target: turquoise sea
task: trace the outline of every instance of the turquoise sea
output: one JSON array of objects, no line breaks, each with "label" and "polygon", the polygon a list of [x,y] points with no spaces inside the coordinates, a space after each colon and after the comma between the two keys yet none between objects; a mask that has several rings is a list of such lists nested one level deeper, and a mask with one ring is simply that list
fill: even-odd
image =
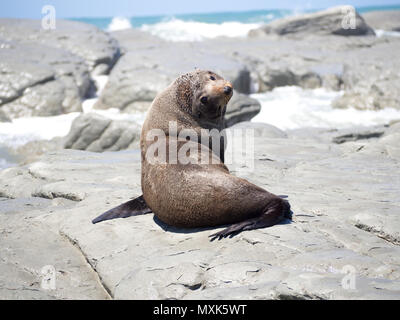
[{"label": "turquoise sea", "polygon": [[[221,24],[225,22],[236,22],[245,24],[262,23],[266,23],[279,18],[296,14],[312,12],[317,11],[322,9],[315,9],[311,10],[303,9],[299,10],[277,9],[273,9],[271,10],[260,10],[236,12],[196,13],[198,14],[179,14],[171,16],[149,16],[125,17],[129,22],[133,28],[140,28],[146,25],[153,25],[172,20],[179,20],[187,22],[197,22],[211,24]],[[114,17],[88,18],[81,17],[83,18],[74,18],[70,20],[80,21],[92,24],[102,29],[108,29]],[[356,10],[360,13],[379,10],[400,10],[400,3],[399,5],[389,6],[380,6],[356,7]]]}]

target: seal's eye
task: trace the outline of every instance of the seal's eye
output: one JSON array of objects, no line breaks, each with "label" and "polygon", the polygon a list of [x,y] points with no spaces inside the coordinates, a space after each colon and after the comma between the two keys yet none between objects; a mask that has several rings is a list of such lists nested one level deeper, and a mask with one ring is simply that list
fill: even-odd
[{"label": "seal's eye", "polygon": [[210,80],[214,80],[213,81],[217,79],[213,76],[210,76]]},{"label": "seal's eye", "polygon": [[200,100],[202,104],[206,104],[208,100],[206,96],[205,96],[200,99]]}]

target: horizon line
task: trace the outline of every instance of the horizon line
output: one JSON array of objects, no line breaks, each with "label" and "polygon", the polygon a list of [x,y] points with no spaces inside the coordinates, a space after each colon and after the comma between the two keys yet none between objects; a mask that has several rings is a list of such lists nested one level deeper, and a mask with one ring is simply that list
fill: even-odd
[{"label": "horizon line", "polygon": [[[116,17],[131,18],[152,18],[181,16],[194,15],[222,14],[230,14],[245,13],[265,11],[283,11],[302,12],[306,13],[309,12],[313,12],[323,10],[338,6],[329,6],[331,7],[317,8],[305,8],[301,9],[297,8],[272,8],[256,9],[242,10],[220,11],[189,12],[185,13],[156,14],[149,14],[129,15],[131,16],[124,15],[102,16],[75,16],[61,17],[57,19],[67,19],[65,20],[74,19],[107,19]],[[372,9],[371,11],[375,11],[373,9],[377,9],[376,11],[396,10],[400,10],[400,2],[399,4],[389,5],[383,5],[357,6],[353,7],[358,11],[365,9]],[[0,16],[0,18],[31,19],[36,20],[41,18],[24,18],[4,16]]]},{"label": "horizon line", "polygon": [[[241,13],[263,11],[277,11],[282,10],[295,12],[300,11],[306,12],[307,11],[315,11],[326,10],[326,9],[340,6],[342,5],[337,5],[339,6],[334,6],[322,8],[311,8],[300,10],[301,9],[285,8],[279,8],[257,9],[242,10],[226,11],[214,11],[196,12],[180,13],[164,14],[146,15],[148,14],[141,15],[123,16],[125,15],[105,16],[89,16],[69,17],[61,18],[64,19],[75,19],[96,18],[100,19],[101,18],[112,18],[116,17],[131,18],[136,18],[134,17],[143,18],[154,18],[170,16],[200,15],[215,14],[220,14],[227,13],[225,14],[236,13]],[[393,5],[381,5],[361,6],[352,6],[358,11],[361,9],[379,8],[381,10],[386,11],[384,10],[396,9],[400,10],[400,3]]]}]

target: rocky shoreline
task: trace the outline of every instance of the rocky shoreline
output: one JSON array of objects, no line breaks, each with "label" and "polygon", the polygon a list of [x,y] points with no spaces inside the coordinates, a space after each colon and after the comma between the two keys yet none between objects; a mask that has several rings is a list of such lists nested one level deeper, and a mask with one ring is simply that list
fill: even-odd
[{"label": "rocky shoreline", "polygon": [[[321,88],[345,92],[331,103],[333,108],[367,110],[400,109],[400,67],[397,57],[400,47],[400,37],[376,35],[368,24],[369,20],[375,27],[396,30],[396,12],[373,12],[366,14],[366,19],[357,14],[356,29],[344,33],[336,32],[339,19],[344,17],[340,7],[298,17],[277,20],[257,30],[250,31],[247,38],[221,38],[199,42],[170,42],[136,29],[130,29],[108,33],[86,24],[70,21],[59,21],[56,30],[49,31],[41,30],[39,20],[0,19],[0,43],[1,71],[4,76],[0,80],[0,122],[27,116],[50,116],[74,112],[82,112],[82,101],[95,96],[95,76],[108,75],[108,80],[92,111],[114,109],[124,114],[144,115],[155,95],[164,88],[179,75],[196,67],[212,69],[233,82],[236,93],[227,110],[226,125],[230,126],[238,122],[251,120],[260,110],[259,102],[250,99],[247,94],[267,92],[281,86],[299,86],[306,89]],[[101,142],[102,147],[89,148],[90,143],[101,139],[101,133],[105,134],[106,140],[117,141],[120,133],[125,132],[126,122],[120,122],[120,127],[113,121],[112,130],[100,131],[97,136],[87,137],[88,142],[76,149],[102,151],[123,149],[134,145],[134,136],[120,146]],[[53,146],[59,148],[74,148],[74,144],[59,142],[66,139],[56,139],[57,143],[36,142],[15,151],[28,162],[38,158],[26,152],[37,155]],[[140,123],[133,123],[134,131],[140,131]]]},{"label": "rocky shoreline", "polygon": [[[95,76],[108,75],[108,81],[94,106],[93,113],[83,113],[76,118],[68,135],[48,141],[33,141],[17,149],[23,165],[0,171],[0,299],[400,299],[400,218],[399,214],[400,168],[400,119],[375,127],[331,128],[304,128],[284,131],[268,124],[248,122],[262,109],[260,103],[250,97],[250,93],[270,91],[278,87],[292,85],[308,88],[324,88],[345,92],[331,104],[335,108],[353,108],[364,110],[400,109],[400,37],[374,34],[371,30],[399,31],[395,13],[373,12],[357,17],[360,30],[348,36],[335,31],[338,14],[331,10],[328,14],[310,14],[301,20],[283,19],[251,32],[247,38],[222,38],[197,42],[169,42],[135,29],[106,33],[92,26],[70,21],[58,21],[56,31],[42,31],[37,20],[0,19],[0,122],[27,116],[48,116],[82,111],[82,101],[95,95]],[[215,229],[184,230],[168,227],[149,215],[91,225],[91,220],[104,210],[140,194],[139,122],[110,119],[95,112],[113,108],[123,115],[143,115],[156,94],[180,74],[195,68],[213,69],[232,81],[236,91],[227,111],[227,127],[255,130],[254,170],[242,172],[241,166],[229,165],[231,171],[276,194],[288,195],[294,213],[293,220],[270,228],[244,232],[233,238],[210,242],[208,237]],[[55,271],[56,289],[44,290],[42,268],[53,265]],[[321,34],[315,31],[314,21],[331,26]]]}]

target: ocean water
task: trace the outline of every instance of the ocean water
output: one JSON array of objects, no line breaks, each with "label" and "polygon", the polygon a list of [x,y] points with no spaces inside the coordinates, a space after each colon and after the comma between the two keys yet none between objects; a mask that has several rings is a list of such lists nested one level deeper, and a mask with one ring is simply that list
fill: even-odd
[{"label": "ocean water", "polygon": [[[170,41],[199,41],[210,38],[222,36],[229,37],[245,37],[250,30],[256,28],[261,25],[283,17],[316,11],[317,9],[312,10],[299,8],[295,10],[282,9],[245,11],[243,12],[227,12],[173,15],[163,16],[125,17],[75,18],[70,20],[79,21],[95,25],[99,28],[108,31],[113,31],[134,28],[149,32]],[[356,8],[358,12],[362,13],[377,10],[400,10],[400,5],[395,6],[378,6],[360,7]],[[397,36],[397,33],[385,34],[390,35]]]},{"label": "ocean water", "polygon": [[198,14],[190,14],[167,16],[129,17],[84,18],[71,19],[92,24],[99,28],[108,31],[114,31],[132,28],[136,28],[141,30],[146,31],[170,41],[200,41],[209,38],[214,38],[219,36],[236,37],[245,37],[250,30],[258,27],[263,23],[267,23],[275,19],[287,16],[292,15],[294,11],[286,10],[264,10],[260,11],[233,12]]}]

